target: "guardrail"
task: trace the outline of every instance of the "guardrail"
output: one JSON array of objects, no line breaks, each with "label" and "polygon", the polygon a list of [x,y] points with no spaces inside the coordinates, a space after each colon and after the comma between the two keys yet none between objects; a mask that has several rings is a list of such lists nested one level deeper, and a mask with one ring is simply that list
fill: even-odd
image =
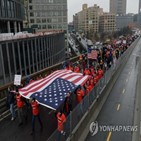
[{"label": "guardrail", "polygon": [[[97,117],[101,109],[109,94],[110,90],[109,91],[105,96],[105,88],[106,90],[110,86],[112,90],[112,87],[116,81],[120,73],[127,61],[134,48],[133,45],[137,43],[138,42],[138,38],[124,53],[118,60],[115,65],[112,65],[110,69],[107,71],[106,72],[103,77],[88,95],[84,97],[83,101],[74,108],[72,112],[68,116],[64,126],[65,126],[65,128],[64,130],[66,134],[65,135],[58,133],[60,132],[56,129],[54,133],[46,140],[49,141],[55,141],[55,140],[59,141],[63,141],[67,140],[68,141],[72,140],[73,141],[79,141],[77,140],[83,141],[86,136],[82,138],[80,138],[84,132],[86,135],[89,131],[88,129],[86,134],[85,131],[87,125],[85,124],[88,124],[90,119],[91,119],[93,114],[94,114],[94,109],[96,113],[97,111]],[[100,103],[103,99],[103,103],[102,104]],[[99,104],[100,106],[99,110],[98,108],[97,110]],[[87,120],[83,120],[86,119],[87,117]],[[97,102],[98,100],[99,102],[99,103]],[[117,76],[114,76],[115,75]]]}]

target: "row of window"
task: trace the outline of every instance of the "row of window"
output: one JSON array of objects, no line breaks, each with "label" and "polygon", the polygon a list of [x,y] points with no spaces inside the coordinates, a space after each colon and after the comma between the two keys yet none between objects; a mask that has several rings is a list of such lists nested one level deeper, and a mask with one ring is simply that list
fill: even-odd
[{"label": "row of window", "polygon": [[66,24],[67,20],[66,18],[49,18],[45,19],[47,18],[41,18],[43,19],[39,18],[38,18],[36,19],[30,19],[30,23],[60,23],[65,22]]},{"label": "row of window", "polygon": [[53,25],[48,25],[42,24],[38,24],[38,28],[41,29],[54,29],[65,30],[66,29],[67,31],[67,27],[66,24],[62,25],[63,24]]},{"label": "row of window", "polygon": [[46,3],[53,4],[57,4],[60,3],[58,4],[67,3],[67,0],[29,0],[29,3]]},{"label": "row of window", "polygon": [[36,12],[30,12],[30,17],[42,17],[55,16],[66,16],[67,18],[67,12],[66,11],[54,12],[53,11],[47,12],[38,12],[34,11]]},{"label": "row of window", "polygon": [[29,10],[56,10],[56,11],[60,10],[58,11],[63,10],[67,10],[67,6],[65,5],[51,5],[53,6],[49,5],[30,5],[29,8]]}]

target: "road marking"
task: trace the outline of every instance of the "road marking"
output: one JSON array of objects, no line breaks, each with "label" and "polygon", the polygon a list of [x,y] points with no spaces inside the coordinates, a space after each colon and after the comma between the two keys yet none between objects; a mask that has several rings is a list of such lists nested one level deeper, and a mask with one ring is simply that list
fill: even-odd
[{"label": "road marking", "polygon": [[120,104],[118,104],[117,109],[118,112],[120,108]]},{"label": "road marking", "polygon": [[112,132],[109,132],[108,136],[106,140],[106,141],[110,141],[111,136]]},{"label": "road marking", "polygon": [[130,74],[132,72],[127,73]]},{"label": "road marking", "polygon": [[128,82],[129,81],[127,77],[126,82]]},{"label": "road marking", "polygon": [[124,94],[125,93],[125,89],[123,89],[122,93]]}]

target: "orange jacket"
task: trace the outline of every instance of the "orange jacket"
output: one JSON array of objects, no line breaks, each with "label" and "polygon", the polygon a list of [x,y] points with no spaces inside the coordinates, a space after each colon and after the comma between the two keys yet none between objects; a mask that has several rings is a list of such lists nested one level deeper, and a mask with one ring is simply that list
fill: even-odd
[{"label": "orange jacket", "polygon": [[84,96],[84,91],[82,90],[77,90],[76,95],[77,93],[77,101],[79,104],[82,100]]},{"label": "orange jacket", "polygon": [[80,73],[80,68],[77,66],[74,67],[74,72],[79,73]]},{"label": "orange jacket", "polygon": [[90,71],[87,69],[85,69],[84,72],[85,75],[90,75]]},{"label": "orange jacket", "polygon": [[92,85],[86,85],[86,94],[87,96],[92,89],[93,89]]},{"label": "orange jacket", "polygon": [[90,84],[93,88],[94,86],[94,81],[92,77],[90,80]]},{"label": "orange jacket", "polygon": [[99,76],[97,74],[94,78],[94,86],[99,80]]},{"label": "orange jacket", "polygon": [[58,131],[60,131],[60,132],[64,130],[64,122],[66,121],[66,117],[62,112],[62,115],[59,114],[61,113],[57,113],[57,117],[58,125]]},{"label": "orange jacket", "polygon": [[17,106],[18,108],[22,108],[24,105],[24,103],[22,99],[22,97],[19,93],[19,95],[16,95]]},{"label": "orange jacket", "polygon": [[98,73],[100,79],[102,77],[104,73],[102,69],[100,69],[99,68]]},{"label": "orange jacket", "polygon": [[37,101],[35,101],[31,103],[32,109],[32,114],[35,116],[39,114],[39,109]]}]

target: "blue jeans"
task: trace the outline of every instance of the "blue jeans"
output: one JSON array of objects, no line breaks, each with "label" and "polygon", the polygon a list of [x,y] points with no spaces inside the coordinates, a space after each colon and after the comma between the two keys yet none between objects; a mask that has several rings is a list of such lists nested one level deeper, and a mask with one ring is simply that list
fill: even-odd
[{"label": "blue jeans", "polygon": [[14,105],[13,103],[11,104],[10,105],[10,111],[12,115],[13,118],[17,117],[16,116]]},{"label": "blue jeans", "polygon": [[32,115],[32,131],[34,131],[35,127],[35,118],[37,117],[41,127],[42,129],[43,126],[39,115],[34,116],[36,115]]}]

